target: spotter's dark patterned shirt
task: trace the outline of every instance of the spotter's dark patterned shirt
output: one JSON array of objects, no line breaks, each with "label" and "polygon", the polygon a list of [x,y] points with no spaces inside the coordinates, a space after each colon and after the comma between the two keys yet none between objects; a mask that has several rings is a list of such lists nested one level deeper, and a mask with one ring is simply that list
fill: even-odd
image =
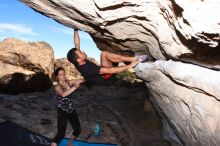
[{"label": "spotter's dark patterned shirt", "polygon": [[[71,94],[65,97],[62,97],[58,95],[57,97],[58,99],[58,108],[69,113],[71,113],[75,110],[74,105],[72,100],[74,96],[72,95],[74,94]],[[64,88],[58,81],[58,84],[60,84],[64,92],[68,89]]]}]

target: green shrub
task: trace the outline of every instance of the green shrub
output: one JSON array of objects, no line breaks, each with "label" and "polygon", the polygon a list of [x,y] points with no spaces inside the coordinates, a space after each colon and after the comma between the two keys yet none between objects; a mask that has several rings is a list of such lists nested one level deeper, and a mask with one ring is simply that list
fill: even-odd
[{"label": "green shrub", "polygon": [[127,71],[123,71],[125,72],[118,73],[116,77],[120,80],[124,80],[130,82],[134,82],[135,80],[136,78],[137,80],[137,77],[134,72]]}]

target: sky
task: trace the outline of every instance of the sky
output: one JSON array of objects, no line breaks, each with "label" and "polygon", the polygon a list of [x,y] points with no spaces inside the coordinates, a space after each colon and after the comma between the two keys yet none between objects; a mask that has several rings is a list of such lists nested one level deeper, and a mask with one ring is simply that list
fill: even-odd
[{"label": "sky", "polygon": [[[41,14],[36,12],[18,0],[0,0],[0,42],[6,38],[10,37],[20,39],[27,41],[44,41],[50,44],[54,51],[55,58],[62,58],[66,57],[66,54],[70,48],[74,47],[73,38],[73,31],[72,29],[60,24],[52,19],[45,16]],[[88,33],[81,31],[79,31],[81,47],[81,50],[85,51],[87,55],[94,58],[99,62],[99,57],[100,53],[92,39]]]}]

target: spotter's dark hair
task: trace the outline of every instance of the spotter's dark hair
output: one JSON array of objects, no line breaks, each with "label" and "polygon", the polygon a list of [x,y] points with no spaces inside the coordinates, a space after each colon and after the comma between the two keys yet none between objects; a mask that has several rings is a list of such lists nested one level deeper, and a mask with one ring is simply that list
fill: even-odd
[{"label": "spotter's dark hair", "polygon": [[66,71],[63,69],[65,68],[60,67],[56,68],[56,70],[54,72],[54,76],[57,77],[59,73],[59,71],[64,70],[62,71]]},{"label": "spotter's dark hair", "polygon": [[57,77],[60,71],[63,70],[65,73],[65,69],[61,67],[57,67],[59,68],[56,68],[54,72],[52,74],[51,79],[52,81],[56,81],[57,83]]}]

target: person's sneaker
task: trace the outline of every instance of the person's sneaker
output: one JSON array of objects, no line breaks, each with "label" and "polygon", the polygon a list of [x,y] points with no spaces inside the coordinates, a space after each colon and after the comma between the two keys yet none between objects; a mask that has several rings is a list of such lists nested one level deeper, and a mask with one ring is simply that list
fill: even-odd
[{"label": "person's sneaker", "polygon": [[137,57],[139,62],[144,62],[148,60],[148,58],[149,60],[148,55],[142,55],[144,54],[140,55],[135,55],[136,59]]}]

